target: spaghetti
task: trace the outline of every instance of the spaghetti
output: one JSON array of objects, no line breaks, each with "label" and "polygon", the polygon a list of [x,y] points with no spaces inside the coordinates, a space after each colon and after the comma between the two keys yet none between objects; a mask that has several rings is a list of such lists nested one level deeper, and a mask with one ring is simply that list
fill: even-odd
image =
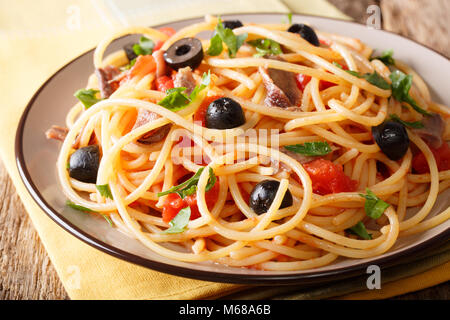
[{"label": "spaghetti", "polygon": [[[75,208],[105,215],[117,229],[140,241],[151,250],[167,258],[191,262],[210,261],[230,266],[279,271],[313,269],[333,263],[339,256],[358,259],[378,256],[389,250],[400,237],[425,231],[448,220],[450,216],[449,208],[426,220],[439,194],[450,187],[450,160],[436,150],[448,150],[450,109],[431,101],[427,85],[410,67],[398,61],[390,65],[382,57],[371,59],[372,49],[356,39],[318,32],[319,47],[288,30],[287,24],[246,24],[231,30],[214,16],[207,16],[204,21],[176,31],[132,27],[112,35],[99,44],[94,55],[95,75],[90,76],[87,87],[94,100],[91,106],[79,101],[67,114],[67,129],[56,166],[62,189]],[[215,29],[218,36],[200,42],[205,54],[199,65],[189,72],[169,69],[162,56],[175,42]],[[227,97],[242,107],[245,123],[228,129],[208,128],[204,118],[213,101]],[[381,147],[373,132],[393,116],[406,128],[409,147],[399,159],[394,159]],[[92,145],[98,146],[99,160],[95,181],[86,182],[73,177],[68,169],[76,151]],[[298,103],[285,107],[274,105],[271,90],[283,90],[283,85],[275,84],[275,71],[294,78],[299,92]],[[131,61],[123,49],[104,58],[104,51],[114,39],[127,34],[143,34],[141,51],[135,50],[135,60]],[[264,213],[257,213],[252,203],[256,185],[268,180],[278,182]],[[432,145],[423,134],[429,115],[438,116],[443,122],[440,146]],[[395,74],[413,75],[411,89],[404,100],[393,92],[398,83]],[[377,217],[370,216],[370,204],[384,206]],[[175,106],[167,98],[171,93],[186,101]],[[326,148],[323,154],[305,153],[305,148]],[[224,33],[241,42],[233,53],[232,44]],[[110,94],[100,99],[97,90],[110,89]],[[145,41],[151,41],[155,46],[145,53]],[[411,206],[420,208],[412,215],[406,212]],[[191,80],[177,86],[177,79]],[[284,204],[289,193],[292,202]],[[221,49],[213,54],[215,44]]]}]

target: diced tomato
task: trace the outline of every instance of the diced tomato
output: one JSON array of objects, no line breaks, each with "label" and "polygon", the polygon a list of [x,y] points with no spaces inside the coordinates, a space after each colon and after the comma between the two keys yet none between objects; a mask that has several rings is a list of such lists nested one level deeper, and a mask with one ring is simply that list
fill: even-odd
[{"label": "diced tomato", "polygon": [[210,96],[205,98],[200,106],[195,113],[193,119],[194,117],[194,122],[198,124],[201,124],[201,126],[205,126],[206,118],[205,120],[207,110],[210,103],[217,99],[221,98],[223,96]]},{"label": "diced tomato", "polygon": [[[307,84],[310,82],[311,78],[310,76],[302,74],[297,74],[296,77],[297,87],[303,92]],[[321,91],[333,86],[337,86],[335,85],[337,84],[323,80],[320,80],[319,85],[319,90]],[[345,64],[341,67],[345,70],[348,70],[348,68],[346,64]]]},{"label": "diced tomato", "polygon": [[330,46],[331,44],[332,43],[327,40],[323,39],[319,39],[319,42],[324,45],[326,46]]},{"label": "diced tomato", "polygon": [[317,194],[323,195],[342,192],[351,192],[356,191],[357,181],[351,179],[347,176],[344,173],[342,165],[334,165],[331,161],[323,159],[319,159],[303,164],[303,166],[309,175],[312,182],[313,192]]},{"label": "diced tomato", "polygon": [[169,89],[174,88],[174,84],[172,79],[170,77],[166,76],[160,76],[162,77],[158,77],[155,82],[158,91],[165,92]]},{"label": "diced tomato", "polygon": [[174,35],[176,32],[176,30],[170,27],[161,27],[163,28],[159,28],[158,30],[163,33],[170,37]]},{"label": "diced tomato", "polygon": [[[440,171],[450,170],[450,148],[448,143],[444,142],[441,147],[435,149],[430,147],[430,151],[431,150],[435,158],[439,172]],[[415,171],[420,174],[426,173],[430,172],[428,164],[425,157],[423,153],[418,153],[420,154],[415,155],[412,161],[412,166]]]},{"label": "diced tomato", "polygon": [[[176,30],[170,27],[163,27],[158,30],[170,37],[176,33]],[[164,43],[164,41],[162,41],[158,40],[158,42],[157,40],[153,49],[153,51],[156,51],[160,49]]]},{"label": "diced tomato", "polygon": [[120,82],[121,85],[125,82],[136,76],[138,76],[142,77],[156,70],[156,63],[152,55],[139,55],[136,59],[136,61],[132,68],[128,71],[126,75]]},{"label": "diced tomato", "polygon": [[[180,210],[189,206],[191,210],[190,220],[195,220],[201,216],[197,204],[196,194],[191,195],[187,196],[183,199],[176,193],[172,193],[167,196],[163,209],[162,216],[164,222],[168,223],[178,214]],[[211,209],[216,201],[217,201],[219,189],[219,185],[217,182],[210,191],[206,192],[205,197],[206,203],[209,209]]]},{"label": "diced tomato", "polygon": [[[297,74],[296,77],[297,87],[303,92],[307,84],[310,82],[311,78],[310,76],[302,74]],[[320,80],[319,83],[319,89],[320,91],[324,90],[328,88],[337,85],[334,83],[322,80]]]},{"label": "diced tomato", "polygon": [[306,86],[310,81],[311,80],[311,76],[306,75],[302,74],[296,74],[296,78],[297,86],[302,92],[305,90]]}]

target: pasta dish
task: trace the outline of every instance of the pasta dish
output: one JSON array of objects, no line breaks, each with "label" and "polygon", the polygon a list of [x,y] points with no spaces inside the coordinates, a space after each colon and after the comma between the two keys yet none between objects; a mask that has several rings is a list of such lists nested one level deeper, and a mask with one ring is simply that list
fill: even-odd
[{"label": "pasta dish", "polygon": [[[99,43],[94,53],[94,72],[87,80],[87,86],[74,93],[78,101],[67,114],[65,127],[54,126],[46,132],[48,138],[63,141],[57,161],[58,178],[69,207],[105,218],[115,228],[145,245],[150,250],[170,259],[189,262],[211,262],[229,266],[275,271],[293,271],[317,268],[333,263],[338,257],[360,259],[378,256],[386,252],[402,237],[423,232],[448,220],[450,216],[448,205],[438,215],[429,216],[439,194],[450,187],[450,108],[433,101],[426,83],[411,67],[397,59],[391,49],[378,53],[358,39],[324,32],[300,23],[259,24],[206,16],[204,21],[180,29],[131,27],[111,35]],[[137,40],[108,55],[104,53],[113,40],[129,34],[138,35]]]}]

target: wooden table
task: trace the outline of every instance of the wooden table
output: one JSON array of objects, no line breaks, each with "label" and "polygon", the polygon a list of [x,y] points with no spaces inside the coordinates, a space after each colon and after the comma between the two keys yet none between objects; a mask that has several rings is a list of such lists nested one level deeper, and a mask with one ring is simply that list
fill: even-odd
[{"label": "wooden table", "polygon": [[[69,298],[60,281],[31,223],[8,175],[2,163],[0,164],[0,299],[65,299]],[[444,0],[343,0],[328,0],[358,22],[365,23],[368,17],[366,11],[369,5],[375,4],[380,6],[382,10],[383,28],[409,37],[434,49],[450,58],[450,35],[448,22],[450,18],[450,0]],[[450,299],[450,283],[445,283],[434,287],[401,296],[395,299]]]}]

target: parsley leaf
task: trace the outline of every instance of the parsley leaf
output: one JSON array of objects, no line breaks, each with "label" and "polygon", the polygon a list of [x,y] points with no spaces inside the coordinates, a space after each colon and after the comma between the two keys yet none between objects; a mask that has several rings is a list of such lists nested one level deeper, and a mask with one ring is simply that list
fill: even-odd
[{"label": "parsley leaf", "polygon": [[420,107],[417,103],[409,94],[412,84],[412,75],[407,75],[402,72],[398,70],[396,70],[391,73],[390,78],[392,81],[392,94],[394,98],[400,102],[405,102],[411,105],[412,108],[418,112],[424,115],[430,115],[430,113]]},{"label": "parsley leaf", "polygon": [[278,55],[283,53],[281,49],[280,44],[273,40],[269,39],[254,39],[256,40],[247,41],[248,44],[256,48],[257,52],[254,56],[255,57],[261,57],[265,55]]},{"label": "parsley leaf", "polygon": [[233,58],[248,36],[246,33],[241,35],[236,36],[232,30],[233,29],[225,28],[224,27],[220,18],[219,16],[218,21],[218,23],[215,29],[216,33],[227,46],[230,58]]},{"label": "parsley leaf", "polygon": [[204,73],[201,81],[200,86],[196,86],[191,93],[189,97],[189,98],[191,101],[195,100],[199,92],[206,88],[210,83],[211,77],[210,70],[208,70],[208,73]]},{"label": "parsley leaf", "polygon": [[[158,197],[164,196],[172,193],[176,193],[183,199],[187,196],[194,194],[196,191],[199,178],[203,171],[205,167],[202,167],[189,179],[179,185],[173,187],[163,192],[157,193]],[[209,167],[209,176],[207,184],[205,190],[208,191],[212,189],[217,180],[213,170]]]},{"label": "parsley leaf", "polygon": [[170,228],[166,229],[163,233],[168,234],[172,234],[184,232],[187,225],[188,225],[190,218],[191,214],[191,210],[189,206],[188,207],[181,209],[177,215],[169,222]]},{"label": "parsley leaf", "polygon": [[113,227],[113,223],[109,217],[110,216],[108,216],[105,214],[101,214],[103,217],[108,223],[111,227]]},{"label": "parsley leaf", "polygon": [[210,46],[207,51],[207,54],[211,56],[218,56],[223,50],[222,40],[219,34],[216,33],[211,39],[210,42]]},{"label": "parsley leaf", "polygon": [[96,185],[97,190],[98,190],[103,197],[113,199],[113,197],[110,189],[108,184],[104,184],[106,185]]},{"label": "parsley leaf", "polygon": [[409,122],[402,120],[399,116],[395,114],[391,114],[390,117],[391,120],[398,122],[404,125],[404,126],[416,129],[419,129],[424,127],[424,125],[421,121]]},{"label": "parsley leaf", "polygon": [[166,92],[166,96],[162,100],[158,102],[158,104],[168,109],[173,111],[178,110],[187,105],[191,101],[187,95],[183,93],[187,88],[185,87],[178,87],[176,88],[172,88],[167,90]]},{"label": "parsley leaf", "polygon": [[99,93],[99,90],[91,89],[81,89],[77,91],[76,91],[74,95],[78,100],[82,102],[86,109],[90,108],[93,105],[102,100],[102,99],[96,97],[97,93]]},{"label": "parsley leaf", "polygon": [[292,24],[292,13],[288,13],[287,16],[289,25],[290,24]]},{"label": "parsley leaf", "polygon": [[360,237],[363,239],[367,240],[371,240],[372,239],[372,235],[368,233],[366,229],[364,224],[360,221],[354,226],[345,230],[350,233],[351,233]]},{"label": "parsley leaf", "polygon": [[66,201],[66,206],[70,207],[76,210],[84,212],[97,212],[90,209],[80,205],[78,205],[69,200]]},{"label": "parsley leaf", "polygon": [[155,44],[152,40],[142,36],[139,41],[139,42],[133,45],[133,50],[136,55],[148,55],[152,54]]},{"label": "parsley leaf", "polygon": [[358,194],[362,197],[366,199],[364,207],[367,216],[368,216],[373,219],[378,219],[390,205],[379,198],[373,193],[370,189],[366,188],[366,195],[362,194]]},{"label": "parsley leaf", "polygon": [[[343,70],[350,74],[354,76],[359,78],[364,79],[373,85],[374,85],[382,89],[387,90],[391,88],[391,87],[387,81],[379,74],[375,71],[374,72],[370,74],[371,73],[362,74],[356,71],[348,70]],[[335,62],[333,62],[334,65],[342,69],[344,68],[339,64],[340,63]]]},{"label": "parsley leaf", "polygon": [[363,75],[363,78],[370,83],[380,88],[385,90],[389,90],[391,87],[389,83],[380,75],[375,71],[371,74],[368,73]]},{"label": "parsley leaf", "polygon": [[209,85],[210,81],[210,71],[207,73],[203,73],[202,80],[199,86],[197,85],[188,97],[184,92],[186,89],[186,87],[180,87],[168,89],[166,92],[166,96],[162,100],[158,102],[158,104],[172,111],[177,111],[185,107],[198,96],[198,93],[204,89]]},{"label": "parsley leaf", "polygon": [[331,148],[327,142],[306,142],[304,145],[300,144],[292,145],[288,145],[284,146],[284,148],[290,151],[308,156],[321,156],[329,154],[332,151]]},{"label": "parsley leaf", "polygon": [[375,59],[377,59],[381,61],[387,66],[391,65],[395,65],[395,61],[393,57],[393,50],[391,49],[392,50],[387,50],[382,52],[381,56],[370,58],[371,61]]}]

